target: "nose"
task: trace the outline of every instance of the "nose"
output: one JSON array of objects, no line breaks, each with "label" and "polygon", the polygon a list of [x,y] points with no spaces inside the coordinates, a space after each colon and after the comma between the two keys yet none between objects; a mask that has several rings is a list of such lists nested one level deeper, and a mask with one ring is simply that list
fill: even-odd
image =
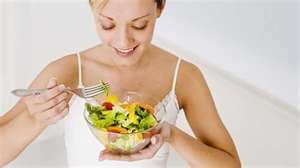
[{"label": "nose", "polygon": [[133,37],[126,27],[122,28],[120,28],[116,34],[116,47],[120,48],[121,49],[127,49],[133,47],[134,39]]}]

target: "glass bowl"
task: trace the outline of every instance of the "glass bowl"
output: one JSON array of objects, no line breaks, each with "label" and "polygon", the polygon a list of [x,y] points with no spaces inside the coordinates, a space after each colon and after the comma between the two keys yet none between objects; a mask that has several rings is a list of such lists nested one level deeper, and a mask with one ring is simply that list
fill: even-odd
[{"label": "glass bowl", "polygon": [[[118,153],[127,154],[134,153],[146,147],[150,142],[152,135],[158,133],[163,123],[166,112],[164,104],[160,103],[152,97],[147,95],[135,92],[126,92],[118,96],[120,102],[135,103],[147,104],[152,106],[154,110],[153,115],[157,121],[157,124],[151,128],[140,132],[128,133],[122,133],[110,132],[106,130],[99,128],[95,127],[89,119],[89,114],[85,108],[84,110],[84,117],[87,123],[90,130],[93,134],[100,142],[105,148],[114,153]],[[102,96],[96,99],[90,99],[86,101],[93,105],[98,105],[103,103],[105,96]]]}]

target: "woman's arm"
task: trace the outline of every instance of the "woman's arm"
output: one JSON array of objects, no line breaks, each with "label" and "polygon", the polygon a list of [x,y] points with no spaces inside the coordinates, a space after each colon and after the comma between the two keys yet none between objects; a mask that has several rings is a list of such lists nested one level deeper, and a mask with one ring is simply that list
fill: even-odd
[{"label": "woman's arm", "polygon": [[[46,128],[48,124],[55,122],[64,117],[67,113],[67,108],[65,107],[60,110],[56,110],[56,115],[54,110],[47,112],[43,112],[40,114],[34,114],[28,109],[28,105],[26,103],[26,99],[30,98],[21,98],[13,108],[7,112],[4,116],[0,117],[0,167],[6,164],[15,158]],[[62,83],[66,85],[74,88],[77,82],[76,77],[76,68],[77,70],[76,58],[73,56],[66,56],[61,59],[54,62],[48,65],[37,77],[32,83],[29,88],[33,89],[36,88],[44,88],[46,87],[51,88],[47,94],[47,98],[44,99],[46,104],[57,102],[54,107],[64,107],[61,105],[59,105],[59,101],[62,102],[64,98],[65,102],[67,102],[71,99],[71,94],[66,97],[62,94],[60,94],[59,87],[56,83]],[[48,80],[53,77],[57,78],[57,82],[52,80],[52,82],[48,83]],[[43,117],[48,117],[47,122],[41,121]],[[41,105],[40,107],[45,106],[45,105]],[[36,99],[37,101],[41,99]]]},{"label": "woman's arm", "polygon": [[[14,112],[18,113],[14,118],[8,121],[1,125],[0,126],[0,167],[3,166],[18,156],[25,148],[28,145],[47,127],[36,121],[29,113],[26,109],[25,104],[21,102],[19,102],[15,107]],[[11,110],[7,113],[12,112]]]},{"label": "woman's arm", "polygon": [[218,167],[227,168],[240,168],[241,164],[234,143],[222,122],[218,114],[210,92],[203,76],[197,67],[187,62],[182,62],[177,85],[177,94],[181,105],[185,112],[186,117],[196,137],[196,139],[177,128],[173,126],[171,128],[171,135],[168,140],[171,145],[180,156],[186,160],[191,167],[215,168]]}]

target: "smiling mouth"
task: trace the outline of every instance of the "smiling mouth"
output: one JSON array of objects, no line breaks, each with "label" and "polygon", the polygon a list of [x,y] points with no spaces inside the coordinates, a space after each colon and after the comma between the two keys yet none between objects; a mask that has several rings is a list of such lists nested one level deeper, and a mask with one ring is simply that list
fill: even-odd
[{"label": "smiling mouth", "polygon": [[134,53],[135,49],[139,46],[138,45],[132,48],[126,49],[124,49],[114,48],[116,52],[119,56],[126,57],[130,56]]}]

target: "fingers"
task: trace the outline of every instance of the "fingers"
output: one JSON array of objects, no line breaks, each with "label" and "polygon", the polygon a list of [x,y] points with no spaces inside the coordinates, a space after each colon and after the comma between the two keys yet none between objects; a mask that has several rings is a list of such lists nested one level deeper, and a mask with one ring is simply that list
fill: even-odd
[{"label": "fingers", "polygon": [[58,86],[55,78],[51,78],[53,79],[50,79],[47,85],[48,90],[45,92],[39,95],[35,95],[27,97],[25,100],[29,113],[38,121],[44,124],[48,125],[56,122],[61,119],[67,115],[69,110],[67,102],[68,94],[69,93],[64,92],[65,88],[67,88],[63,85]]},{"label": "fingers", "polygon": [[56,86],[43,93],[39,95],[34,95],[32,98],[32,103],[36,104],[40,104],[45,103],[47,102],[61,93],[65,90],[65,86],[63,85],[58,85],[60,86]]},{"label": "fingers", "polygon": [[163,138],[159,133],[151,138],[151,142],[150,146],[136,153],[128,155],[122,154],[115,154],[105,150],[100,153],[99,159],[100,161],[103,160],[107,159],[108,160],[113,160],[130,161],[134,161],[146,159],[150,159],[154,157],[157,152],[163,144],[164,143]]},{"label": "fingers", "polygon": [[58,104],[65,100],[66,100],[66,99],[68,95],[67,93],[62,93],[53,98],[49,101],[43,104],[41,104],[37,105],[36,110],[39,111],[46,111],[54,107]]},{"label": "fingers", "polygon": [[67,106],[67,103],[64,101],[61,102],[52,108],[44,112],[39,112],[35,114],[35,117],[39,120],[45,122],[50,119],[63,112]]},{"label": "fingers", "polygon": [[58,115],[63,112],[66,107],[67,109],[67,105],[66,101],[63,101],[61,102],[52,108],[47,111],[43,113],[42,113],[45,117],[47,120],[56,116],[57,115]]},{"label": "fingers", "polygon": [[57,84],[57,79],[54,77],[52,78],[48,81],[47,88],[50,89],[56,86]]},{"label": "fingers", "polygon": [[129,156],[131,155],[116,154],[111,153],[106,151],[104,151],[100,153],[99,160],[100,161],[107,159],[108,160],[117,160],[128,161],[132,161],[131,157]]},{"label": "fingers", "polygon": [[67,106],[63,111],[52,118],[49,118],[46,122],[47,125],[56,123],[58,121],[64,118],[69,112],[69,108]]},{"label": "fingers", "polygon": [[171,136],[171,129],[172,125],[167,122],[164,122],[162,127],[160,133],[162,136],[164,140],[164,141],[169,142],[169,140]]},{"label": "fingers", "polygon": [[151,141],[151,145],[148,147],[144,149],[143,149],[140,151],[139,152],[143,157],[147,159],[151,159],[157,152],[161,147],[162,146],[164,142],[163,138],[161,134],[157,134],[157,135],[152,136]]}]

